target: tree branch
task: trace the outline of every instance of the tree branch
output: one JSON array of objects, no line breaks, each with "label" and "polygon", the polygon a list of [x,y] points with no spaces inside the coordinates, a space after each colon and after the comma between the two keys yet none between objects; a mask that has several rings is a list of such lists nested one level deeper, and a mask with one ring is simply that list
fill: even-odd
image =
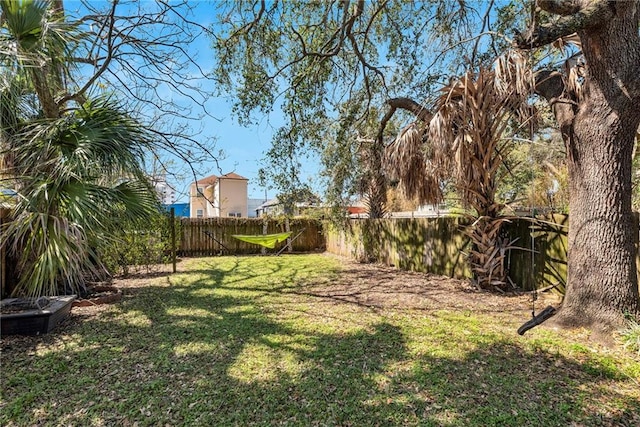
[{"label": "tree branch", "polygon": [[[567,36],[581,30],[596,27],[607,21],[613,17],[614,13],[608,1],[604,0],[593,0],[586,3],[583,7],[579,7],[575,1],[570,2],[563,6],[564,2],[557,0],[548,0],[539,3],[541,7],[549,7],[549,12],[564,15],[556,21],[557,22],[535,26],[531,28],[522,34],[516,31],[516,36],[514,42],[515,46],[522,49],[531,49],[549,44],[562,37]],[[573,13],[569,14],[571,10],[577,10]]]},{"label": "tree branch", "polygon": [[387,100],[387,104],[390,108],[382,119],[378,131],[376,138],[376,142],[379,144],[383,144],[383,137],[384,131],[388,123],[395,113],[398,108],[409,111],[415,115],[418,119],[427,124],[431,121],[433,114],[419,103],[409,98],[401,97]]},{"label": "tree branch", "polygon": [[556,71],[543,70],[535,73],[535,92],[545,98],[552,108],[563,139],[568,149],[571,142],[572,126],[575,114],[576,103],[571,100],[563,97],[570,94],[566,93],[564,80],[562,74]]},{"label": "tree branch", "polygon": [[537,4],[541,9],[546,11],[550,13],[564,16],[568,15],[572,15],[580,11],[581,7],[581,0],[538,0]]},{"label": "tree branch", "polygon": [[387,112],[381,121],[376,138],[376,143],[382,146],[383,144],[384,131],[389,121],[393,116],[397,108],[393,106],[391,106],[391,107]]},{"label": "tree branch", "polygon": [[67,102],[71,100],[75,100],[80,103],[82,102],[85,93],[108,68],[112,59],[113,51],[113,36],[115,21],[115,17],[116,7],[118,3],[114,1],[111,10],[107,19],[104,20],[108,22],[107,48],[107,55],[101,66],[87,82],[76,92],[72,94],[67,94],[57,101],[57,105],[61,107]]},{"label": "tree branch", "polygon": [[387,101],[388,105],[395,109],[400,108],[411,112],[420,120],[426,123],[429,123],[433,117],[433,114],[423,106],[415,101],[409,98],[400,97],[398,98],[394,98]]}]

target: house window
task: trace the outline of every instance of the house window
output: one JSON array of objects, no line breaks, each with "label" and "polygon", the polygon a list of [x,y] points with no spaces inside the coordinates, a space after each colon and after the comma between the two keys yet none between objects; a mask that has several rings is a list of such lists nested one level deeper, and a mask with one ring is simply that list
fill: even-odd
[{"label": "house window", "polygon": [[202,218],[204,217],[204,213],[203,209],[197,209],[196,212],[196,217],[198,218]]},{"label": "house window", "polygon": [[204,187],[197,187],[197,191],[196,196],[199,197],[204,197]]},{"label": "house window", "polygon": [[241,213],[239,212],[231,212],[227,214],[229,215],[227,216],[231,217],[235,217],[239,218],[242,217]]}]

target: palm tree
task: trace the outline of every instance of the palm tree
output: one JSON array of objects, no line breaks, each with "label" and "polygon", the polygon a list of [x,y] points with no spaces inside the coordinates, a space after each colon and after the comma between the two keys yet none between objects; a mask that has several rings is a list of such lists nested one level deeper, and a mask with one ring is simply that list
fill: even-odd
[{"label": "palm tree", "polygon": [[524,59],[516,54],[501,57],[493,69],[482,68],[477,73],[469,72],[442,89],[441,95],[436,102],[429,122],[416,122],[405,128],[387,149],[387,164],[406,194],[420,203],[438,203],[442,198],[442,183],[446,181],[452,182],[465,205],[471,208],[474,214],[466,231],[473,245],[469,253],[469,262],[477,285],[484,289],[505,289],[509,286],[504,261],[505,252],[513,243],[500,238],[500,224],[506,220],[499,216],[504,206],[496,200],[497,179],[499,170],[504,161],[505,143],[503,135],[509,124],[509,119],[515,115],[522,117],[530,115],[531,111],[526,102],[531,89],[525,80],[531,76],[523,72]]},{"label": "palm tree", "polygon": [[17,269],[20,280],[12,293],[31,297],[57,294],[66,287],[76,291],[83,283],[83,277],[87,272],[100,270],[101,264],[93,248],[98,240],[107,239],[118,218],[134,221],[143,220],[157,210],[157,200],[143,172],[143,159],[154,146],[150,133],[113,99],[101,95],[89,101],[86,95],[67,97],[74,84],[72,52],[81,36],[72,26],[65,22],[59,2],[26,1],[0,1],[0,50],[4,53],[0,73],[0,129],[0,141],[3,160],[2,183],[13,187],[18,195],[13,210],[13,221],[1,231],[3,244],[9,245],[18,260]]}]

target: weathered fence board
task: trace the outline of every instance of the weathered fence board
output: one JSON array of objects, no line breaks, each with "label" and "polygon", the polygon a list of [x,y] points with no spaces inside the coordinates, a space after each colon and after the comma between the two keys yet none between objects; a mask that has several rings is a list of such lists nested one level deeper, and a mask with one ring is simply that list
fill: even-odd
[{"label": "weathered fence board", "polygon": [[267,253],[272,253],[288,244],[288,240],[293,240],[291,247],[292,252],[303,252],[324,251],[325,245],[322,224],[318,220],[302,219],[294,219],[288,220],[288,230],[286,220],[279,221],[273,220],[242,218],[210,218],[206,219],[182,218],[178,226],[179,246],[177,251],[179,256],[208,256],[222,254],[250,254],[261,253],[262,247],[258,245],[241,241],[231,237],[236,234],[247,235],[259,235],[280,233],[290,230],[293,238],[302,232],[295,240],[290,239],[277,245],[275,250],[268,249]]},{"label": "weathered fence board", "polygon": [[556,286],[559,291],[564,292],[567,274],[567,246],[568,216],[556,214],[538,218],[534,221],[526,218],[519,218],[504,226],[503,233],[510,241],[517,240],[513,245],[523,249],[509,251],[507,262],[509,276],[517,286],[526,289],[543,288],[549,286]]},{"label": "weathered fence board", "polygon": [[[292,237],[303,231],[292,245],[292,252],[312,252],[324,250],[364,262],[379,262],[406,270],[432,273],[461,278],[470,277],[470,272],[465,259],[465,251],[469,243],[461,228],[465,223],[463,219],[451,217],[431,218],[358,219],[348,221],[345,227],[340,228],[312,219],[291,219],[287,228],[286,220],[274,220],[239,218],[183,219],[177,222],[178,256],[209,256],[223,254],[255,254],[261,252],[262,246],[240,241],[232,237],[233,234],[261,235],[292,231]],[[537,223],[525,218],[517,218],[504,225],[502,236],[521,248],[509,251],[507,258],[508,273],[515,285],[524,289],[540,288],[554,285],[563,292],[568,268],[566,263],[568,218],[565,214],[538,218]],[[10,289],[12,273],[6,262],[6,251],[0,250],[0,287],[4,296]],[[288,242],[282,242],[266,253],[275,253]]]}]

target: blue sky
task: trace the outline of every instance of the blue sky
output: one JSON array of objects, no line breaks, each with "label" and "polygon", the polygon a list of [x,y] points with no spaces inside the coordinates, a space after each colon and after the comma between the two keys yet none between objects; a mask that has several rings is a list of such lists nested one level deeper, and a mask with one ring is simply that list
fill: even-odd
[{"label": "blue sky", "polygon": [[[203,140],[209,137],[216,138],[215,151],[221,150],[225,153],[223,158],[219,158],[217,164],[213,161],[205,164],[198,175],[202,177],[215,174],[234,172],[249,179],[248,192],[249,198],[262,199],[270,199],[276,196],[276,190],[259,186],[258,172],[261,167],[268,167],[263,161],[266,151],[270,148],[272,136],[284,122],[283,116],[277,105],[269,116],[254,116],[255,125],[250,127],[241,127],[232,115],[231,101],[221,97],[210,99],[207,103],[207,109],[215,118],[204,118],[202,136]],[[215,61],[210,38],[203,35],[191,49],[191,54],[198,57],[198,64],[207,71],[214,67]],[[216,13],[215,1],[199,0],[201,1],[189,1],[190,5],[195,6],[196,15],[193,19],[201,25],[210,27]],[[303,174],[300,178],[302,182],[312,183],[319,170],[318,160],[303,160]],[[192,178],[175,184],[179,201],[188,202],[188,186]],[[212,81],[200,80],[204,90],[214,89]]]},{"label": "blue sky", "polygon": [[[242,127],[232,117],[230,104],[222,99],[212,99],[208,104],[212,113],[217,119],[205,118],[203,123],[202,138],[211,137],[216,138],[215,149],[224,151],[224,157],[219,159],[217,164],[212,161],[204,164],[201,171],[202,177],[213,174],[218,175],[222,173],[234,172],[249,179],[249,198],[264,198],[265,188],[259,186],[257,176],[265,153],[269,148],[274,127],[282,123],[282,117],[278,114],[274,114],[270,117],[262,117],[256,126],[248,127]],[[186,188],[180,188],[188,184],[187,182],[178,183],[177,192],[186,192]],[[275,197],[274,190],[267,190],[268,198]],[[180,200],[187,201],[185,196]]]},{"label": "blue sky", "polygon": [[[224,156],[218,159],[217,164],[213,161],[204,164],[198,171],[198,178],[214,174],[234,172],[249,179],[248,198],[265,199],[265,191],[269,199],[276,196],[275,190],[267,189],[258,185],[258,172],[263,163],[264,154],[269,149],[273,133],[283,122],[282,115],[277,109],[268,116],[260,117],[255,117],[257,124],[250,127],[243,127],[239,125],[232,115],[230,101],[223,98],[212,98],[207,103],[207,109],[215,118],[206,117],[202,125],[201,137],[203,141],[210,137],[215,139],[215,151],[222,150]],[[195,45],[191,46],[191,54],[197,56],[199,65],[206,71],[210,70],[214,65],[214,53],[211,47],[211,39],[202,35]],[[210,26],[215,13],[215,6],[209,1],[197,1],[189,3],[195,5],[197,14],[194,18],[201,25]],[[179,201],[187,201],[188,186],[192,179],[187,179],[175,183]],[[204,90],[213,90],[214,82],[205,80],[199,80]],[[310,171],[314,168],[310,163],[309,167]]]}]

